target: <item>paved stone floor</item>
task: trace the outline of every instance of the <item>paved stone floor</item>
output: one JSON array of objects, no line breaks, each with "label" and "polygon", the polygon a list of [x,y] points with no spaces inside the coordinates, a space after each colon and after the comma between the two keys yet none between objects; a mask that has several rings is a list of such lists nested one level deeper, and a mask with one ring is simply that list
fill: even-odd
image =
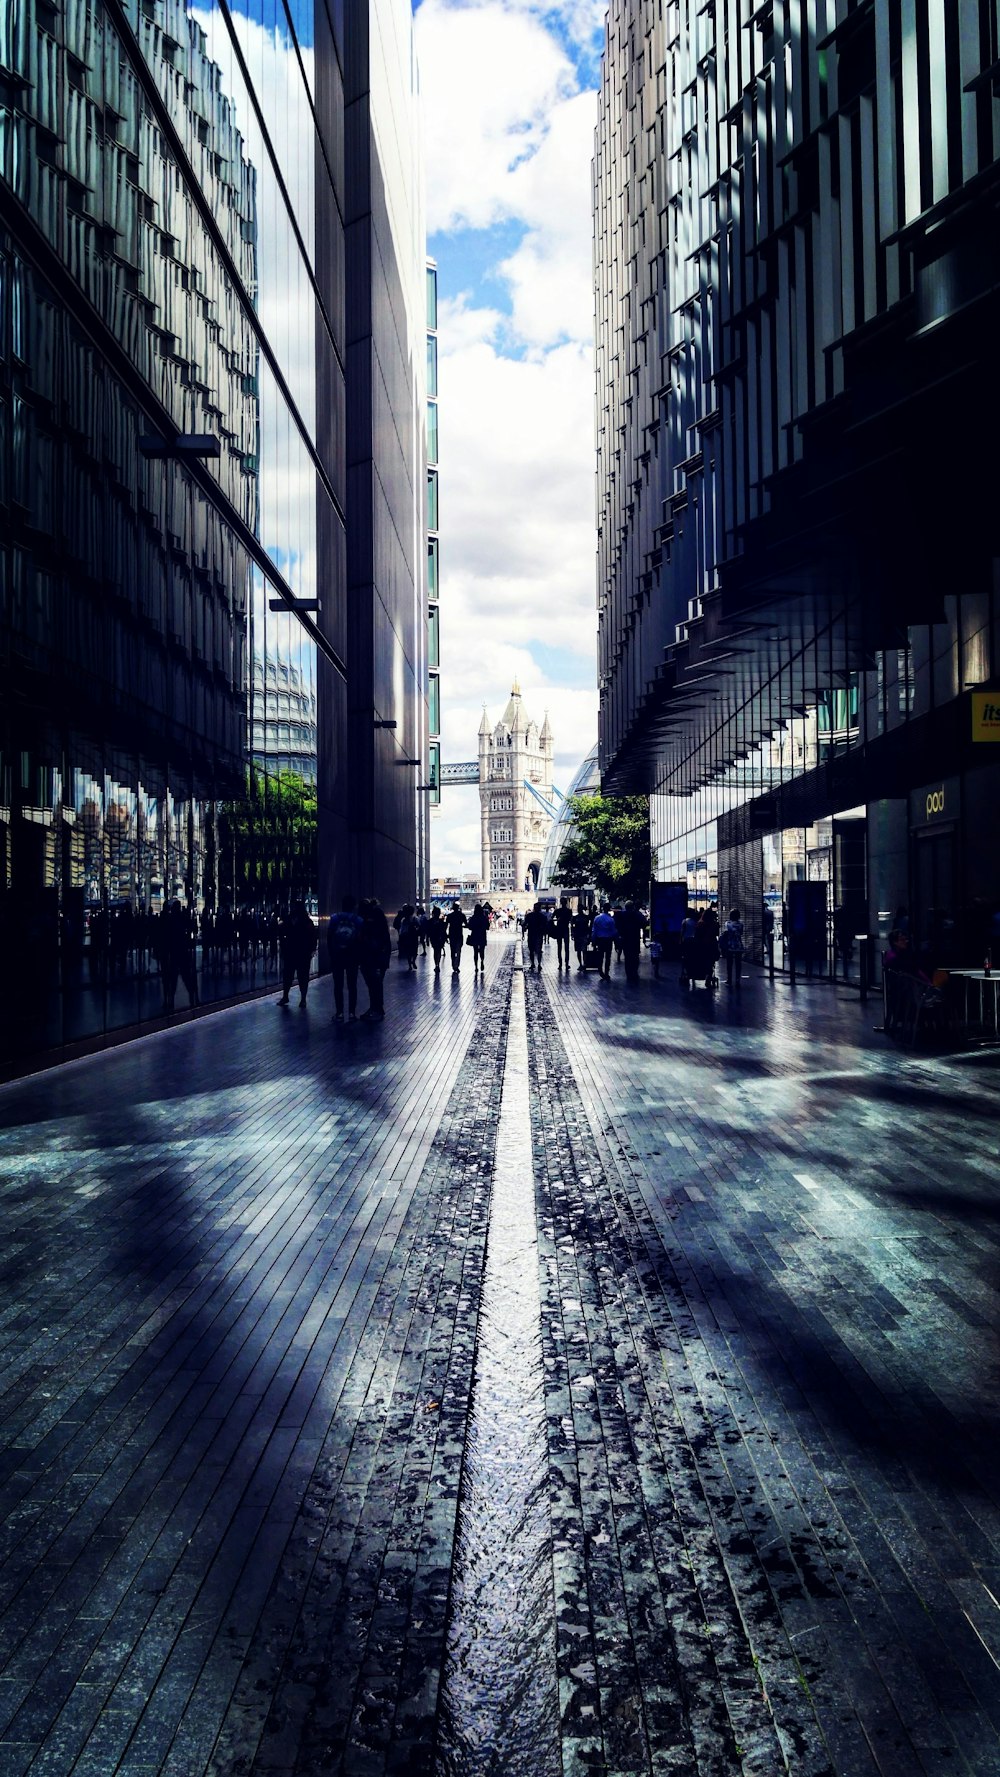
[{"label": "paved stone floor", "polygon": [[[524,976],[512,944],[491,943],[486,981],[393,970],[384,1025],[331,1026],[328,983],[314,985],[305,1011],[257,1001],[0,1091],[0,1777],[209,1777],[472,1771],[848,1777],[1000,1773],[1000,1471],[997,1434],[998,1086],[994,1054],[938,1059],[887,1047],[869,1009],[830,987],[749,980],[740,993],[682,995],[675,983],[556,975]],[[459,1514],[491,1513],[489,1439],[469,1458],[472,1391],[499,1311],[481,1313],[496,1155],[524,1154],[526,1247],[537,1267],[537,1463],[524,1485],[546,1513],[530,1604],[548,1618],[530,1697],[552,1747],[516,1732],[522,1702],[495,1660],[482,1720],[510,1719],[502,1753],[477,1743],[475,1687],[454,1670],[462,1649],[524,1601],[496,1596],[518,1563],[451,1584],[468,1542]],[[516,1508],[520,1458],[511,1453],[495,1482]]]}]

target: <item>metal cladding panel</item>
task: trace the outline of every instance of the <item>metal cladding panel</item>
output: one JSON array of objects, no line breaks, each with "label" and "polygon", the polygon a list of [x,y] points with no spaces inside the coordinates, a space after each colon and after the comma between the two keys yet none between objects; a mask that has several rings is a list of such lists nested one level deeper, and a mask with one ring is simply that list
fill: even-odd
[{"label": "metal cladding panel", "polygon": [[[995,384],[996,279],[983,244],[995,238],[1000,121],[977,0],[875,0],[857,7],[751,7],[740,0],[612,0],[608,16],[593,170],[597,400],[600,753],[609,788],[670,786],[686,794],[726,765],[726,748],[792,715],[780,667],[799,642],[839,625],[841,670],[862,671],[898,627],[935,620],[946,564],[936,536],[915,560],[913,544],[940,482],[932,440],[966,436],[977,407],[968,354],[979,353],[984,395]],[[976,585],[1000,546],[996,522],[965,475],[952,489]],[[742,642],[743,662],[722,669],[720,651],[733,624],[755,621],[762,633]],[[739,713],[750,696],[758,705],[745,722]]]}]

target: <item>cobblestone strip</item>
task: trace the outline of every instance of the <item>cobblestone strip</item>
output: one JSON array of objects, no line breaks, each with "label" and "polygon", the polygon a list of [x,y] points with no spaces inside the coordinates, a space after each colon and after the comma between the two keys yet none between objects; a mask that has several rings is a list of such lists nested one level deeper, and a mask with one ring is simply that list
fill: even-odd
[{"label": "cobblestone strip", "polygon": [[[408,1227],[401,1233],[370,1308],[332,1428],[321,1446],[299,1516],[289,1530],[281,1571],[266,1600],[208,1768],[217,1777],[266,1772],[275,1776],[403,1771],[415,1777],[431,1769],[461,1462],[469,1403],[506,1044],[511,974],[509,960],[498,969],[424,1167]],[[164,1777],[180,1777],[185,1761],[179,1741],[164,1768]]]},{"label": "cobblestone strip", "polygon": [[529,976],[527,988],[548,1426],[555,1549],[557,1629],[565,1772],[683,1772],[688,1777],[791,1773],[796,1777],[825,1777],[833,1770],[747,1520],[759,1509],[751,1478],[728,1454],[764,1428],[736,1427],[725,1441],[700,1394],[696,1372],[704,1356],[696,1325],[662,1267],[656,1272],[620,1180],[601,1158],[545,988]]}]

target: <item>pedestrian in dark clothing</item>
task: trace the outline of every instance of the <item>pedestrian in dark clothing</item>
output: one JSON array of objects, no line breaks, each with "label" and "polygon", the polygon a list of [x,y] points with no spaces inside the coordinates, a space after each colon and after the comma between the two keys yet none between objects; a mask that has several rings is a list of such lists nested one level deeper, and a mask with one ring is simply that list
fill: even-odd
[{"label": "pedestrian in dark clothing", "polygon": [[728,987],[741,987],[742,965],[744,949],[744,928],[739,908],[732,908],[719,938],[719,948],[726,961]]},{"label": "pedestrian in dark clothing", "polygon": [[363,922],[362,916],[357,912],[355,898],[349,894],[343,898],[340,912],[331,917],[328,929],[327,941],[334,993],[336,1021],[342,1021],[344,1014],[344,986],[346,981],[348,997],[348,1011],[351,1021],[357,1018],[357,986],[359,966],[359,937]]},{"label": "pedestrian in dark clothing", "polygon": [[612,915],[614,922],[613,940],[616,962],[621,963],[623,955],[624,941],[618,925],[618,920],[623,910],[620,906],[612,909]]},{"label": "pedestrian in dark clothing", "polygon": [[467,922],[459,903],[455,901],[445,922],[447,928],[452,964],[453,973],[459,973],[462,950],[464,940],[463,935]]},{"label": "pedestrian in dark clothing", "polygon": [[538,902],[523,919],[523,928],[527,938],[529,958],[529,971],[533,972],[537,968],[541,972],[543,947],[548,928],[548,920],[544,910]]},{"label": "pedestrian in dark clothing", "polygon": [[573,941],[578,963],[578,969],[584,972],[586,967],[585,956],[590,939],[591,921],[589,914],[581,908],[572,919],[572,931]]},{"label": "pedestrian in dark clothing", "polygon": [[408,906],[403,909],[402,917],[398,928],[398,952],[400,960],[406,962],[411,971],[416,971],[419,946],[419,923],[413,906]]},{"label": "pedestrian in dark clothing", "polygon": [[190,915],[178,899],[174,899],[163,912],[160,939],[160,955],[165,1011],[173,1011],[178,977],[182,981],[188,994],[190,1007],[199,1004],[194,936]]},{"label": "pedestrian in dark clothing", "polygon": [[391,957],[391,940],[388,922],[377,900],[370,898],[361,903],[362,924],[358,938],[360,972],[368,991],[369,1005],[362,1018],[366,1020],[380,1020],[384,1018],[384,1003],[383,982]]},{"label": "pedestrian in dark clothing", "polygon": [[482,905],[477,902],[469,920],[469,931],[472,941],[474,961],[474,971],[485,971],[485,951],[488,934],[488,917]]},{"label": "pedestrian in dark clothing", "polygon": [[300,1007],[306,1004],[311,963],[318,941],[317,930],[303,903],[295,902],[284,924],[281,948],[282,952],[282,997],[277,1004],[287,1006],[292,985],[297,979],[300,995]]},{"label": "pedestrian in dark clothing", "polygon": [[427,924],[427,937],[434,959],[434,973],[438,974],[440,970],[441,957],[447,940],[447,927],[438,906],[434,906]]},{"label": "pedestrian in dark clothing", "polygon": [[621,945],[620,955],[624,962],[626,977],[632,984],[638,980],[641,947],[645,924],[642,913],[635,899],[631,899],[624,907],[615,912],[616,941]]},{"label": "pedestrian in dark clothing", "polygon": [[552,922],[557,944],[557,967],[561,967],[564,961],[568,970],[570,958],[570,942],[573,917],[568,898],[562,896],[559,906],[554,913]]}]

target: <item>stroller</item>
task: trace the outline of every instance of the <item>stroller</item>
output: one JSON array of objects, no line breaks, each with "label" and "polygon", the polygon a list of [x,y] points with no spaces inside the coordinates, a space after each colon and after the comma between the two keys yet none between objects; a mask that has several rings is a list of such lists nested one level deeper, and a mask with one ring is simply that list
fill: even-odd
[{"label": "stroller", "polygon": [[716,966],[719,955],[719,946],[716,936],[699,926],[691,937],[684,939],[681,946],[681,970],[680,983],[682,987],[694,988],[701,981],[707,990],[718,988],[719,984]]}]

